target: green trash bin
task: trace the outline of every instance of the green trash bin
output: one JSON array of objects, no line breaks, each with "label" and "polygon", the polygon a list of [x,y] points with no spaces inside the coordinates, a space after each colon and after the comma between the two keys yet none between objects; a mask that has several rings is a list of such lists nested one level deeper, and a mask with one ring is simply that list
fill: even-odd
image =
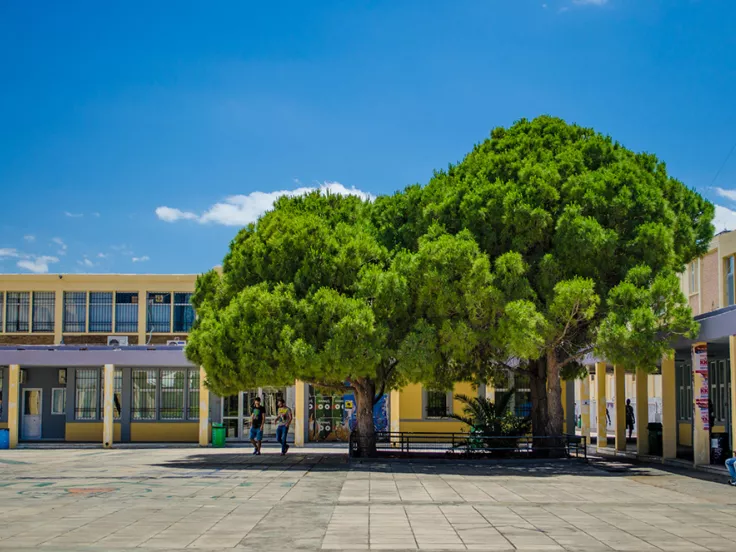
[{"label": "green trash bin", "polygon": [[226,436],[226,431],[225,426],[221,423],[212,423],[212,447],[217,448],[221,448],[225,446]]},{"label": "green trash bin", "polygon": [[649,454],[654,455],[661,456],[663,449],[663,431],[661,423],[647,423],[648,434]]}]

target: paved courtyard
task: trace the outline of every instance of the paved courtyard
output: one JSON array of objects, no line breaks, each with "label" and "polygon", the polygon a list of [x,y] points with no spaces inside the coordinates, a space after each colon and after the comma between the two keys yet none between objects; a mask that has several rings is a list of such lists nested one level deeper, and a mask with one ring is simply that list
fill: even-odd
[{"label": "paved courtyard", "polygon": [[340,451],[314,449],[282,457],[272,448],[256,459],[246,449],[177,449],[57,450],[0,451],[0,549],[57,551],[153,549],[166,550],[253,550],[511,550],[736,551],[736,490],[718,481],[622,463],[553,462],[536,465],[528,463],[416,462],[350,464]]}]

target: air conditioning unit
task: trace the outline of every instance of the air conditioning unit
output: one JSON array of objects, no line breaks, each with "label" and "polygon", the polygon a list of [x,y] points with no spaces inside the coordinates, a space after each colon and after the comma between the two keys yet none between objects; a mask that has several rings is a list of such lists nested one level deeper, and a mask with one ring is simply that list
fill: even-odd
[{"label": "air conditioning unit", "polygon": [[168,345],[166,346],[179,346],[183,347],[186,346],[187,341],[183,340],[167,340],[166,344]]},{"label": "air conditioning unit", "polygon": [[128,336],[107,336],[107,345],[110,346],[117,347],[128,346]]}]

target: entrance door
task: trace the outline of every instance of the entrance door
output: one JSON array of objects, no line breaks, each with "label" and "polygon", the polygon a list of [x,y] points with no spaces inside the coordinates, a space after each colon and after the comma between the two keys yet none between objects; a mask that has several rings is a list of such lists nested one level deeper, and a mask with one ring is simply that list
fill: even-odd
[{"label": "entrance door", "polygon": [[22,439],[27,440],[39,440],[42,436],[42,389],[23,389],[23,404]]},{"label": "entrance door", "polygon": [[240,415],[241,411],[240,401],[239,403],[240,394],[231,396],[224,397],[222,402],[223,406],[223,421],[226,431],[226,439],[229,441],[236,441],[242,439],[242,420]]},{"label": "entrance door", "polygon": [[274,437],[276,432],[276,399],[285,396],[284,390],[275,388],[260,388],[241,392],[236,395],[223,398],[223,423],[226,429],[226,439],[230,441],[249,441],[250,419],[252,411],[252,406],[255,398],[259,396],[266,411],[266,418],[263,430],[264,437]]}]

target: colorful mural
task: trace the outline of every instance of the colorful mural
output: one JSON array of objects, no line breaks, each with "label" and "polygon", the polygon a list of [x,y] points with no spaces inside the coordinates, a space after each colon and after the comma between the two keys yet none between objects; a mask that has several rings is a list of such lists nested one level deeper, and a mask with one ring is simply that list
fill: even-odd
[{"label": "colorful mural", "polygon": [[[309,393],[309,441],[348,441],[351,430],[355,428],[356,420],[355,398],[352,392],[341,394],[330,391],[321,391],[310,386]],[[388,395],[383,395],[374,407],[374,426],[377,431],[389,431],[389,416],[388,412],[389,404]]]}]

